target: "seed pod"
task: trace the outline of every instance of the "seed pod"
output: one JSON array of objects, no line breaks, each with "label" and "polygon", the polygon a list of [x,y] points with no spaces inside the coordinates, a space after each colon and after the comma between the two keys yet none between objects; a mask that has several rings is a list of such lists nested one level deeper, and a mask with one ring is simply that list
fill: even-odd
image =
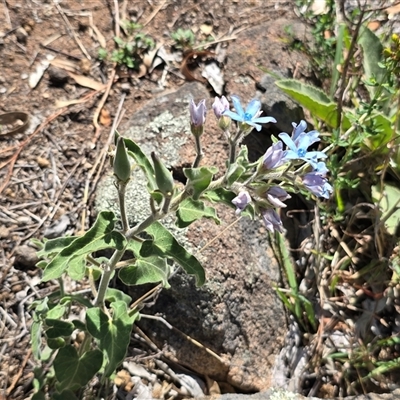
[{"label": "seed pod", "polygon": [[127,182],[130,178],[131,172],[131,167],[128,154],[125,147],[124,141],[122,137],[118,137],[117,142],[116,152],[113,166],[114,168],[114,174],[119,180],[123,182]]},{"label": "seed pod", "polygon": [[158,188],[164,195],[170,197],[172,194],[174,186],[174,181],[171,173],[162,162],[154,152],[152,152],[151,155],[153,161],[156,181]]}]

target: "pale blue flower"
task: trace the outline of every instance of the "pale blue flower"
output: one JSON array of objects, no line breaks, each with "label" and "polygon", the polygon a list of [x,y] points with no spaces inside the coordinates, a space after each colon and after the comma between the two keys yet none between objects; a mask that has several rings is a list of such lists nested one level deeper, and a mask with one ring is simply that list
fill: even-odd
[{"label": "pale blue flower", "polygon": [[247,205],[251,203],[251,197],[247,191],[241,191],[232,201],[233,204],[237,207],[236,214],[238,214],[245,209]]},{"label": "pale blue flower", "polygon": [[250,101],[245,111],[243,109],[240,102],[240,98],[236,95],[232,95],[231,97],[236,113],[226,109],[223,113],[224,116],[228,116],[232,119],[239,122],[244,123],[253,127],[259,132],[262,128],[262,126],[258,124],[273,122],[276,123],[275,118],[266,116],[267,117],[259,117],[262,112],[261,107],[261,103],[258,99],[254,99]]},{"label": "pale blue flower", "polygon": [[285,152],[282,150],[283,146],[283,142],[279,141],[278,142],[273,144],[272,146],[268,148],[264,156],[263,161],[263,166],[268,170],[270,170],[278,167],[284,164],[283,157]]},{"label": "pale blue flower", "polygon": [[262,217],[265,225],[268,231],[269,230],[272,234],[275,230],[281,233],[283,232],[283,227],[282,222],[279,216],[275,210],[273,209],[268,209],[264,210],[261,210]]},{"label": "pale blue flower", "polygon": [[328,199],[333,190],[332,186],[329,183],[326,178],[322,176],[319,172],[313,170],[312,172],[305,174],[302,178],[303,183],[309,191],[318,197],[322,197]]},{"label": "pale blue flower", "polygon": [[319,132],[316,130],[309,131],[308,133],[305,132],[307,125],[306,121],[302,120],[301,120],[299,124],[292,122],[293,129],[292,134],[292,139],[295,144],[298,140],[302,134],[304,134],[308,136],[311,142],[310,144],[312,144],[318,141],[320,141],[319,136]]},{"label": "pale blue flower", "polygon": [[279,134],[279,136],[287,146],[290,150],[286,150],[283,159],[285,162],[289,160],[298,159],[304,160],[310,164],[314,167],[318,164],[318,159],[327,157],[326,153],[319,151],[308,151],[308,148],[314,143],[319,141],[319,132],[315,130],[308,132],[309,133],[304,132],[306,126],[305,121],[301,121],[299,125],[293,124],[294,128],[292,138],[287,133],[283,132]]}]

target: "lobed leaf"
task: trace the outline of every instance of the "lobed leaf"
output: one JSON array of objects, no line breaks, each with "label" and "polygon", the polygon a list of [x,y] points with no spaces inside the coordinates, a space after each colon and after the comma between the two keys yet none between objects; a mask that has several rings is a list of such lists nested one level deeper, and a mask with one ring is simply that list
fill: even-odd
[{"label": "lobed leaf", "polygon": [[213,177],[219,170],[215,167],[202,167],[200,168],[184,168],[183,171],[184,174],[188,180],[187,184],[187,188],[191,191],[191,195],[194,200],[198,200],[200,196],[209,186],[212,181]]},{"label": "lobed leaf", "polygon": [[136,260],[134,265],[129,266],[121,269],[119,273],[119,278],[127,285],[137,285],[162,282],[165,287],[169,287],[168,279],[169,277],[169,267],[165,258],[154,255],[146,257],[141,257]]},{"label": "lobed leaf", "polygon": [[46,330],[46,336],[51,339],[55,339],[61,337],[67,337],[71,335],[75,328],[74,324],[68,321],[66,321],[55,319],[46,318],[45,323],[48,328]]},{"label": "lobed leaf", "polygon": [[123,360],[125,356],[130,341],[130,337],[133,324],[138,315],[129,315],[127,304],[123,301],[117,301],[110,304],[113,311],[112,318],[108,317],[100,308],[96,307],[87,310],[86,319],[87,326],[89,333],[99,341],[99,348],[107,355],[107,363],[105,367],[104,376],[109,377]]},{"label": "lobed leaf", "polygon": [[86,385],[101,368],[103,361],[103,356],[101,351],[96,349],[85,353],[82,357],[79,357],[76,349],[71,345],[59,349],[56,357],[54,360],[54,368],[56,377],[59,382],[57,386],[58,391],[61,392],[67,389],[76,390]]},{"label": "lobed leaf", "polygon": [[114,214],[109,211],[102,211],[99,214],[93,226],[82,236],[74,240],[66,247],[58,253],[45,269],[42,280],[47,281],[59,278],[68,268],[68,272],[72,279],[78,280],[82,279],[85,272],[86,256],[94,252],[108,248],[113,248],[122,250],[125,245],[125,238],[121,233],[114,231],[115,219]]},{"label": "lobed leaf", "polygon": [[176,223],[179,228],[184,228],[188,226],[195,221],[202,218],[210,218],[214,220],[218,224],[220,224],[220,221],[216,214],[215,208],[207,206],[201,201],[189,198],[181,202],[178,209],[177,214],[177,221]]},{"label": "lobed leaf", "polygon": [[203,285],[205,281],[205,273],[204,269],[198,260],[182,246],[178,242],[168,229],[164,227],[161,223],[156,222],[146,229],[146,232],[153,237],[152,241],[148,240],[143,243],[139,254],[144,257],[151,255],[158,255],[161,257],[167,257],[171,258],[184,269],[186,273],[196,276],[196,285],[199,286]]}]

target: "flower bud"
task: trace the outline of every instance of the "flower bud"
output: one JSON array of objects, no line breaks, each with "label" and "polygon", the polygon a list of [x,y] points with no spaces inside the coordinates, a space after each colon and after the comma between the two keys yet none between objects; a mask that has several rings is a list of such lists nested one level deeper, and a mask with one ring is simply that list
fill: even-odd
[{"label": "flower bud", "polygon": [[232,201],[233,204],[237,207],[236,214],[238,214],[246,208],[248,204],[250,204],[252,200],[250,194],[246,191],[241,191]]},{"label": "flower bud", "polygon": [[118,137],[117,142],[116,149],[115,158],[113,162],[114,175],[116,176],[118,180],[122,182],[126,182],[130,179],[131,171],[131,166],[128,154],[125,145],[124,141],[122,137]]},{"label": "flower bud", "polygon": [[215,100],[212,106],[214,113],[217,119],[220,119],[223,115],[223,113],[227,110],[229,110],[229,103],[225,96],[220,97],[222,98],[215,97]]},{"label": "flower bud", "polygon": [[191,127],[192,134],[196,136],[200,136],[203,132],[204,125],[205,121],[206,111],[206,107],[205,100],[201,100],[197,106],[192,99],[190,102],[190,108],[189,106],[190,111]]},{"label": "flower bud", "polygon": [[151,155],[154,165],[155,177],[158,188],[164,195],[164,196],[171,197],[173,192],[174,184],[172,174],[166,167],[159,158],[153,151]]},{"label": "flower bud", "polygon": [[224,131],[228,130],[230,126],[231,122],[231,118],[227,116],[221,116],[221,117],[218,122],[219,127]]}]

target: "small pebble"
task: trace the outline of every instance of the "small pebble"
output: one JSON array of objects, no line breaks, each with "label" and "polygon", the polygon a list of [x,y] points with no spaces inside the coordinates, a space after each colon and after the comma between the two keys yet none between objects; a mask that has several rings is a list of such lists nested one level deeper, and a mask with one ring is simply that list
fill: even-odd
[{"label": "small pebble", "polygon": [[14,253],[15,258],[14,265],[16,268],[23,269],[27,269],[35,267],[35,266],[39,259],[38,258],[36,254],[36,250],[29,246],[26,245],[16,246]]},{"label": "small pebble", "polygon": [[43,157],[38,156],[36,160],[36,161],[41,168],[46,168],[50,166],[50,161],[47,159]]},{"label": "small pebble", "polygon": [[26,32],[24,28],[21,27],[16,30],[15,34],[18,42],[22,44],[26,44],[27,42],[28,33]]},{"label": "small pebble", "polygon": [[57,87],[61,87],[68,82],[69,77],[66,71],[63,70],[52,66],[50,66],[47,71],[50,83],[54,86]]}]

